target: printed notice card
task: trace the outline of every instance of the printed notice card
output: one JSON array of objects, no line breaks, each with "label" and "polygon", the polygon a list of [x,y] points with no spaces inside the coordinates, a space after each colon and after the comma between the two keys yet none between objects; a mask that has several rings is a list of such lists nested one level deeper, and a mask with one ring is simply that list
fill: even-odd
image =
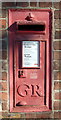
[{"label": "printed notice card", "polygon": [[37,41],[23,41],[22,43],[23,55],[22,66],[25,67],[29,67],[27,68],[31,67],[33,68],[34,67],[39,67],[39,42]]}]

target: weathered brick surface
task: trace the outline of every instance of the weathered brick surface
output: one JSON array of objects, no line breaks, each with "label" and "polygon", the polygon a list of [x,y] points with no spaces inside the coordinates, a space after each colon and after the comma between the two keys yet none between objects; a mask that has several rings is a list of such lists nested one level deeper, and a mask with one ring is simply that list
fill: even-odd
[{"label": "weathered brick surface", "polygon": [[53,70],[61,70],[61,60],[56,60],[58,61],[54,61],[53,64]]},{"label": "weathered brick surface", "polygon": [[57,82],[59,81],[55,82],[54,83],[54,89],[57,90],[61,90],[61,82]]},{"label": "weathered brick surface", "polygon": [[3,102],[2,105],[2,110],[7,110],[7,102]]},{"label": "weathered brick surface", "polygon": [[7,40],[7,31],[5,30],[1,31],[3,30],[0,30],[0,39],[5,39],[6,38]]},{"label": "weathered brick surface", "polygon": [[55,41],[53,44],[54,51],[55,50],[61,50],[61,41]]},{"label": "weathered brick surface", "polygon": [[23,7],[28,7],[29,5],[29,3],[27,2],[18,2],[17,1],[16,6]]},{"label": "weathered brick surface", "polygon": [[7,82],[0,82],[0,91],[3,91],[7,90]]},{"label": "weathered brick surface", "polygon": [[61,0],[59,3],[59,8],[61,11]]},{"label": "weathered brick surface", "polygon": [[60,19],[61,17],[61,10],[55,10],[54,15],[55,20],[56,19]]},{"label": "weathered brick surface", "polygon": [[22,119],[25,118],[25,113],[19,113],[21,114],[17,113],[18,114],[14,113],[8,113],[7,117],[8,115],[8,118],[20,118],[20,120],[24,120]]},{"label": "weathered brick surface", "polygon": [[55,101],[54,104],[54,110],[61,110],[61,101]]},{"label": "weathered brick surface", "polygon": [[54,118],[56,118],[60,119],[61,117],[61,112],[54,112]]},{"label": "weathered brick surface", "polygon": [[51,3],[53,4],[53,8],[58,9],[60,9],[60,2],[53,2],[55,3]]},{"label": "weathered brick surface", "polygon": [[36,118],[42,119],[49,118],[53,118],[53,114],[50,112],[45,112],[47,113],[43,112],[45,113],[40,112],[42,113],[28,113],[24,114],[26,115],[26,118],[34,118],[38,119]]},{"label": "weathered brick surface", "polygon": [[0,39],[0,50],[2,50],[2,41]]},{"label": "weathered brick surface", "polygon": [[4,50],[2,52],[2,59],[7,59],[7,52],[8,51]]},{"label": "weathered brick surface", "polygon": [[[2,33],[2,39],[6,39],[5,38],[7,39],[8,35],[7,37],[7,30],[3,30]],[[1,35],[0,37],[1,39]]]},{"label": "weathered brick surface", "polygon": [[25,116],[27,118],[36,118],[36,113],[32,114],[33,113],[26,113]]},{"label": "weathered brick surface", "polygon": [[7,62],[3,61],[0,61],[0,70],[7,70],[7,65],[8,67]]},{"label": "weathered brick surface", "polygon": [[[17,113],[18,114],[14,113],[2,112],[2,115],[4,119],[2,120],[7,120],[7,118],[13,120],[18,120],[21,119],[19,120],[24,120],[25,119],[25,113],[21,114]],[[18,119],[16,119],[17,117]],[[23,119],[23,118],[24,118],[24,119]]]},{"label": "weathered brick surface", "polygon": [[0,39],[2,39],[2,30],[0,30]]},{"label": "weathered brick surface", "polygon": [[4,118],[8,118],[8,112],[2,112],[2,117]]},{"label": "weathered brick surface", "polygon": [[2,70],[7,70],[8,65],[6,64],[8,63],[3,61],[2,64]]},{"label": "weathered brick surface", "polygon": [[7,93],[5,92],[0,92],[0,100],[5,101],[7,100]]},{"label": "weathered brick surface", "polygon": [[2,2],[2,8],[5,7],[15,7],[15,2]]},{"label": "weathered brick surface", "polygon": [[54,22],[55,29],[61,29],[61,19],[55,19]]},{"label": "weathered brick surface", "polygon": [[13,119],[15,118],[15,119],[19,118],[22,119],[20,115],[21,114],[16,114],[9,117]]},{"label": "weathered brick surface", "polygon": [[37,6],[37,2],[30,2],[30,6],[32,7],[36,7]]},{"label": "weathered brick surface", "polygon": [[2,48],[3,50],[7,49],[8,45],[7,47],[8,43],[7,44],[8,40],[3,40],[2,43]]},{"label": "weathered brick surface", "polygon": [[0,59],[2,59],[6,60],[7,58],[7,50],[2,50],[4,51],[0,51]]},{"label": "weathered brick surface", "polygon": [[55,39],[61,39],[61,31],[57,31],[56,29],[55,34]]},{"label": "weathered brick surface", "polygon": [[0,29],[2,29],[6,28],[6,20],[2,19],[0,19]]},{"label": "weathered brick surface", "polygon": [[61,72],[57,71],[59,72],[55,71],[54,74],[54,80],[61,80]]},{"label": "weathered brick surface", "polygon": [[39,7],[52,7],[52,2],[39,2]]},{"label": "weathered brick surface", "polygon": [[0,76],[0,80],[7,80],[7,73],[6,72],[2,72]]},{"label": "weathered brick surface", "polygon": [[54,60],[61,60],[61,51],[54,51],[54,52],[53,56]]},{"label": "weathered brick surface", "polygon": [[61,100],[61,92],[55,92],[54,97],[54,99],[59,100]]},{"label": "weathered brick surface", "polygon": [[0,18],[6,18],[6,10],[4,9],[0,9]]}]

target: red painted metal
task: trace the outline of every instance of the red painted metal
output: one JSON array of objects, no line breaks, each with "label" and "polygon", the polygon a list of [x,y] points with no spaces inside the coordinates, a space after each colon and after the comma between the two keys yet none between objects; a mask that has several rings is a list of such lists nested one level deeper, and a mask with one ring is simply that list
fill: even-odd
[{"label": "red painted metal", "polygon": [[[33,10],[27,9],[23,10],[22,9],[18,10],[15,10],[11,9],[10,11],[9,9],[9,29],[8,27],[9,33],[9,62],[10,80],[10,112],[35,112],[46,111],[50,111],[51,109],[51,11],[49,10]],[[37,67],[23,67],[23,48],[22,41],[38,41],[39,45],[39,51],[38,49],[39,55],[39,66]],[[30,25],[35,24],[39,25],[41,24],[45,25],[45,30],[41,31],[39,30],[34,31],[34,28],[33,31],[28,30],[26,31],[22,30],[18,30],[18,25],[24,25],[22,24]],[[25,28],[25,25],[24,26]]]}]

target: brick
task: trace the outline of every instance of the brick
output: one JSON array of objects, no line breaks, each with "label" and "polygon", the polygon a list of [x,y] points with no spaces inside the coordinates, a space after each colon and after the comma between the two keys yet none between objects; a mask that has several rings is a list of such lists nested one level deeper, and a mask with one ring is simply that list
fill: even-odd
[{"label": "brick", "polygon": [[54,118],[60,119],[61,117],[61,112],[54,112]]},{"label": "brick", "polygon": [[8,103],[4,102],[2,104],[2,110],[7,110],[7,104]]},{"label": "brick", "polygon": [[55,50],[61,50],[61,41],[55,41],[53,44],[54,51]]},{"label": "brick", "polygon": [[55,39],[61,39],[61,31],[57,31],[56,29],[55,34]]},{"label": "brick", "polygon": [[27,120],[31,118],[37,118],[35,119],[40,118],[41,120],[41,118],[45,119],[43,118],[52,118],[53,116],[53,114],[51,113],[32,113],[34,114],[30,113],[26,113],[25,116],[26,114],[26,118],[29,118]]},{"label": "brick", "polygon": [[[2,120],[10,120],[8,119],[13,120],[24,120],[23,118],[25,118],[24,116],[24,112],[22,115],[23,117],[22,119],[21,116],[21,114],[17,114],[19,113],[15,114],[14,113],[12,114],[13,113],[3,112],[2,110],[2,114],[3,118]],[[16,119],[17,117],[18,119]],[[19,119],[19,118],[20,118],[20,119]]]},{"label": "brick", "polygon": [[2,40],[0,40],[0,50],[2,50]]},{"label": "brick", "polygon": [[[19,113],[21,114],[17,113],[18,114],[14,113],[8,113],[7,117],[11,119],[12,120],[11,118],[19,118],[21,119],[19,120],[24,120],[20,118],[23,118],[20,116],[22,115],[24,119],[25,117],[24,116],[24,112],[23,114]],[[13,120],[14,120],[15,119],[13,119]],[[17,120],[18,119],[16,119],[16,120]]]},{"label": "brick", "polygon": [[8,40],[3,40],[2,43],[2,48],[3,50],[7,49],[8,45],[7,47],[8,43],[7,44]]},{"label": "brick", "polygon": [[7,59],[7,52],[8,51],[4,50],[2,52],[2,59]]},{"label": "brick", "polygon": [[9,41],[4,41],[3,39],[2,44],[2,49],[5,50],[7,49],[7,42]]},{"label": "brick", "polygon": [[2,70],[7,70],[7,62],[3,61],[2,64]]},{"label": "brick", "polygon": [[2,8],[5,7],[15,7],[15,2],[2,2]]},{"label": "brick", "polygon": [[2,32],[0,29],[0,39],[5,39],[7,36],[7,31],[6,30],[2,30]]},{"label": "brick", "polygon": [[7,40],[3,40],[2,43],[2,49],[5,50],[7,49],[7,43],[8,41]]},{"label": "brick", "polygon": [[54,97],[54,99],[59,100],[61,99],[61,92],[55,92]]},{"label": "brick", "polygon": [[54,82],[54,89],[57,90],[61,90],[61,82]]},{"label": "brick", "polygon": [[52,2],[39,2],[39,7],[52,7]]},{"label": "brick", "polygon": [[36,118],[36,113],[32,114],[33,113],[26,113],[25,116],[27,118]]},{"label": "brick", "polygon": [[59,3],[59,8],[61,11],[61,0]]},{"label": "brick", "polygon": [[53,118],[53,114],[51,113],[45,113],[43,114],[39,114],[41,115],[36,114],[36,118],[37,118],[41,119],[39,118],[43,119],[47,119],[45,118],[50,119],[51,118],[52,119]]},{"label": "brick", "polygon": [[[3,112],[2,110],[2,114],[4,118],[4,119],[1,120],[9,120],[9,119],[13,120],[18,120],[14,118],[18,118],[19,120],[25,120],[22,118],[25,118],[25,113],[21,114],[22,113],[18,114],[20,113],[15,114],[17,113],[11,113]],[[20,118],[21,119],[19,119],[19,118]],[[7,118],[8,118],[8,119],[7,119]]]},{"label": "brick", "polygon": [[53,7],[57,9],[60,9],[60,2],[53,2]]},{"label": "brick", "polygon": [[0,19],[2,16],[2,9],[0,9]]},{"label": "brick", "polygon": [[5,29],[6,27],[6,20],[2,19],[0,19],[0,29]]},{"label": "brick", "polygon": [[0,102],[0,112],[2,112],[2,102]]},{"label": "brick", "polygon": [[2,113],[1,112],[0,119],[3,119]]},{"label": "brick", "polygon": [[19,115],[21,114],[14,114],[16,115],[12,115],[10,118],[14,119],[15,117],[15,119],[18,118],[19,119],[20,118],[21,120],[23,119],[19,117],[21,116]]},{"label": "brick", "polygon": [[61,29],[61,19],[55,19],[54,21],[54,25],[55,29]]},{"label": "brick", "polygon": [[2,80],[2,72],[0,72],[0,80]]},{"label": "brick", "polygon": [[2,9],[2,2],[0,0],[0,9]]},{"label": "brick", "polygon": [[54,61],[53,64],[53,70],[61,70],[61,60],[56,60],[58,61]]},{"label": "brick", "polygon": [[53,59],[56,60],[61,60],[61,51],[54,51],[53,55]]},{"label": "brick", "polygon": [[6,9],[2,9],[2,11],[0,8],[0,18],[6,18]]},{"label": "brick", "polygon": [[7,62],[3,61],[0,61],[0,70],[7,70]]},{"label": "brick", "polygon": [[3,30],[2,33],[2,39],[6,39],[5,38],[7,39],[7,30]]},{"label": "brick", "polygon": [[2,79],[1,76],[0,77],[0,81],[1,79],[3,80],[7,80],[7,73],[6,72],[2,72]]},{"label": "brick", "polygon": [[0,39],[2,39],[2,30],[0,30]]},{"label": "brick", "polygon": [[0,59],[6,60],[7,58],[7,50],[2,50],[4,51],[0,51]]},{"label": "brick", "polygon": [[36,114],[36,118],[40,118],[38,119],[42,118],[40,119],[46,119],[46,118],[50,119],[51,118],[52,119],[53,118],[53,114],[51,113],[42,113],[40,114]]},{"label": "brick", "polygon": [[0,91],[3,91],[7,90],[7,82],[0,82]]},{"label": "brick", "polygon": [[0,59],[2,59],[2,51],[0,49]]},{"label": "brick", "polygon": [[54,110],[61,110],[61,101],[55,101],[54,104]]},{"label": "brick", "polygon": [[57,71],[59,72],[54,72],[54,80],[61,80],[61,72]]},{"label": "brick", "polygon": [[7,120],[8,116],[8,112],[3,112],[2,110],[2,115],[4,119],[3,120],[6,118],[6,120]]},{"label": "brick", "polygon": [[61,10],[55,10],[54,15],[55,20],[56,19],[60,19],[61,17]]},{"label": "brick", "polygon": [[32,7],[36,7],[37,6],[37,2],[30,2],[30,6]]},{"label": "brick", "polygon": [[23,7],[28,7],[29,5],[29,3],[27,2],[18,2],[17,1],[16,6]]},{"label": "brick", "polygon": [[5,92],[0,92],[0,100],[5,101],[7,100],[7,93]]}]

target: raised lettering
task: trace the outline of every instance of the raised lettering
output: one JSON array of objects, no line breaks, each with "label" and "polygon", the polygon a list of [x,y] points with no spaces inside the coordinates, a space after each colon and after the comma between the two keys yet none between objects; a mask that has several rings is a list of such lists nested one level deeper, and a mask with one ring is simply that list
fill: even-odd
[{"label": "raised lettering", "polygon": [[17,89],[18,96],[19,95],[22,97],[28,96],[28,95],[32,97],[38,97],[36,96],[42,97],[41,87],[38,85],[30,85],[22,84],[24,85],[19,85]]},{"label": "raised lettering", "polygon": [[27,94],[28,96],[28,94],[27,90],[30,89],[28,85],[24,84],[25,85],[19,85],[17,89],[18,96],[19,94],[21,97],[25,97]]}]

